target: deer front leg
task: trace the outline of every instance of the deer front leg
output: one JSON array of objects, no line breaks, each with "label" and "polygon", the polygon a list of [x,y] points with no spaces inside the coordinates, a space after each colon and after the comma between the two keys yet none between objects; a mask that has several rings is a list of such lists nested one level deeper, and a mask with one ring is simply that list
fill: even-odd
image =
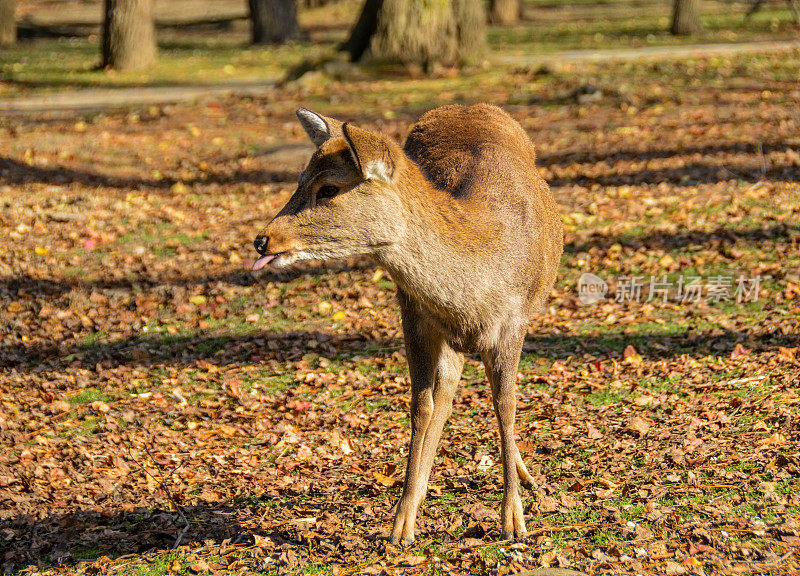
[{"label": "deer front leg", "polygon": [[[427,374],[418,369],[412,373],[411,381],[412,387],[412,395],[410,408],[411,426],[411,439],[402,494],[397,506],[390,542],[395,545],[401,538],[408,543],[413,542],[415,520],[419,504],[427,488],[427,484],[422,483],[422,474],[423,448],[427,432],[432,419],[434,409],[433,394],[433,374]],[[413,363],[409,354],[409,364]],[[415,378],[414,372],[419,373]]]},{"label": "deer front leg", "polygon": [[408,326],[412,321],[404,311],[403,322],[412,388],[411,411],[411,429],[412,433],[403,491],[398,504],[390,541],[395,544],[400,540],[410,543],[414,540],[415,519],[420,505],[426,493],[429,476],[443,428],[452,408],[453,397],[459,381],[463,364],[463,358],[428,331],[420,329],[420,319],[415,319],[413,326]]},{"label": "deer front leg", "polygon": [[525,466],[520,455],[515,441],[516,377],[522,345],[522,339],[506,344],[497,349],[483,354],[487,376],[491,385],[494,406],[500,429],[501,449],[501,456],[503,464],[504,490],[501,511],[502,537],[508,539],[524,535],[526,530],[521,499],[519,493],[519,484],[521,479],[527,483],[532,483],[532,479]]}]

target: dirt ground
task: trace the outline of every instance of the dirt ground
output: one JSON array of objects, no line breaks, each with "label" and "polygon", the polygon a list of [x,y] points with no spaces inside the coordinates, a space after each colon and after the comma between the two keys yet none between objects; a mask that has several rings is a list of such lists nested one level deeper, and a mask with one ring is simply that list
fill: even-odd
[{"label": "dirt ground", "polygon": [[[43,116],[0,120],[0,504],[0,561],[6,574],[505,574],[536,566],[572,567],[593,574],[792,574],[800,571],[800,335],[800,118],[797,107],[800,52],[775,55],[476,71],[465,76],[321,78],[316,83],[290,82],[261,96],[65,118]],[[519,445],[538,487],[523,494],[529,536],[517,542],[499,542],[498,510],[502,487],[497,431],[482,365],[471,357],[439,453],[411,549],[385,544],[401,485],[408,438],[408,380],[392,280],[368,261],[357,261],[251,273],[253,237],[286,200],[311,149],[292,113],[299,104],[383,130],[400,140],[421,111],[443,103],[481,101],[500,103],[525,127],[537,145],[539,167],[555,192],[566,228],[566,249],[548,313],[532,320],[519,375]],[[608,296],[593,305],[581,305],[575,284],[585,271],[608,281]],[[676,293],[692,277],[702,289],[698,299]],[[652,278],[672,287],[647,301]],[[641,294],[627,290],[635,276],[642,284]]]}]

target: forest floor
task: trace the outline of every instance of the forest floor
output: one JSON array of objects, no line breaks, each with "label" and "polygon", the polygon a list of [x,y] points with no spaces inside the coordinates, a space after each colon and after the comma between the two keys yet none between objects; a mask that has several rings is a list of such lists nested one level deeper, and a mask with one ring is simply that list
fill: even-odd
[{"label": "forest floor", "polygon": [[[800,569],[800,121],[800,50],[779,54],[693,58],[674,62],[565,64],[557,69],[526,67],[421,77],[407,73],[284,84],[265,95],[60,118],[32,115],[0,120],[0,447],[0,562],[6,574],[505,574],[542,565],[573,567],[591,574],[796,574]],[[288,198],[311,149],[293,115],[299,105],[375,127],[401,140],[418,114],[439,104],[476,101],[499,103],[521,122],[536,143],[540,169],[555,193],[566,229],[565,252],[548,312],[532,320],[519,375],[518,443],[538,486],[523,493],[529,536],[516,542],[499,542],[498,511],[502,488],[497,429],[482,365],[469,357],[410,549],[385,545],[400,488],[408,438],[408,378],[392,278],[366,261],[250,273],[253,237]],[[593,305],[581,306],[575,285],[584,271],[608,281],[608,296]],[[701,296],[682,299],[675,289],[695,278]],[[633,276],[642,286],[640,295],[627,289]]]}]

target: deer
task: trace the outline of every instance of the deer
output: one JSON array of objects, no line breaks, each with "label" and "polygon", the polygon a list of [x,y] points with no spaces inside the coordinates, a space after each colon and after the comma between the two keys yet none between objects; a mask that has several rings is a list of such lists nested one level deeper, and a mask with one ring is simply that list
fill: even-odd
[{"label": "deer", "polygon": [[526,534],[520,486],[535,486],[517,447],[515,429],[517,376],[524,340],[533,314],[544,310],[553,286],[563,248],[563,230],[555,201],[546,182],[537,171],[534,145],[521,125],[499,107],[485,104],[443,106],[427,112],[411,127],[403,147],[386,135],[300,108],[296,115],[316,149],[298,179],[296,192],[253,241],[259,256],[252,268],[281,267],[303,260],[327,261],[368,256],[389,274],[396,286],[411,386],[410,417],[411,436],[404,481],[389,539],[390,544],[414,542],[416,516],[424,498],[442,430],[450,414],[466,355],[479,355],[484,365],[499,426],[504,488],[501,509],[502,538],[507,541]]}]

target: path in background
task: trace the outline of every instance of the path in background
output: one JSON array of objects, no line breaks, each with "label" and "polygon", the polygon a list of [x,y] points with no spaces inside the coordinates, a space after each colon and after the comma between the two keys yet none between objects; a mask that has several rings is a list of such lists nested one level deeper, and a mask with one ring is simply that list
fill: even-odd
[{"label": "path in background", "polygon": [[761,53],[800,49],[800,41],[778,41],[776,42],[751,42],[708,44],[673,46],[658,46],[634,48],[595,50],[575,50],[544,54],[498,54],[490,60],[496,63],[510,65],[527,65],[539,63],[556,63],[570,61],[600,61],[623,60],[652,59],[678,59],[688,57],[700,57],[714,55]]},{"label": "path in background", "polygon": [[[276,81],[255,81],[222,83],[211,85],[190,85],[105,89],[92,89],[72,90],[40,96],[24,97],[0,100],[0,113],[8,115],[19,115],[34,112],[56,112],[85,111],[137,105],[200,100],[204,98],[225,95],[259,96],[275,86]],[[647,47],[632,49],[579,50],[540,54],[495,54],[490,59],[491,63],[503,65],[527,66],[541,64],[557,65],[564,62],[630,60],[675,59],[719,55],[776,52],[800,49],[800,41],[781,41],[777,42],[758,42],[680,46]]]},{"label": "path in background", "polygon": [[186,85],[126,88],[106,88],[71,90],[38,96],[24,97],[0,100],[0,114],[19,115],[34,112],[55,112],[86,111],[140,105],[199,100],[206,98],[229,95],[258,96],[275,86],[276,81],[243,81],[212,85]]}]

